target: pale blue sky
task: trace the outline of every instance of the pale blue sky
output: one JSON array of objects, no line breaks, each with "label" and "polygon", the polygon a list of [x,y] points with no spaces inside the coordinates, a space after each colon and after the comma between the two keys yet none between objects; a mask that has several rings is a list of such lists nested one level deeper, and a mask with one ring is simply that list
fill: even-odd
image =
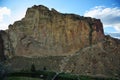
[{"label": "pale blue sky", "polygon": [[86,10],[90,10],[88,9],[95,7],[95,6],[99,6],[114,7],[120,7],[120,5],[118,3],[119,0],[75,0],[77,1],[73,0],[1,0],[0,3],[0,7],[4,7],[5,6],[9,8],[14,11],[22,11],[22,10],[32,6],[35,5],[39,5],[41,4],[46,6],[50,8],[54,8],[60,10],[62,12],[66,12],[71,13],[69,12],[76,13],[82,15],[84,14]]},{"label": "pale blue sky", "polygon": [[0,0],[0,12],[2,11],[6,11],[4,13],[0,13],[0,20],[1,18],[0,23],[0,29],[7,29],[7,27],[9,24],[13,24],[14,21],[19,20],[23,17],[24,17],[26,11],[28,7],[30,7],[34,5],[44,5],[50,8],[53,8],[59,11],[59,12],[66,13],[72,13],[77,14],[83,16],[89,16],[97,18],[100,18],[102,20],[104,27],[104,31],[108,33],[112,33],[119,32],[120,34],[120,3],[119,5],[120,1],[118,0]]}]

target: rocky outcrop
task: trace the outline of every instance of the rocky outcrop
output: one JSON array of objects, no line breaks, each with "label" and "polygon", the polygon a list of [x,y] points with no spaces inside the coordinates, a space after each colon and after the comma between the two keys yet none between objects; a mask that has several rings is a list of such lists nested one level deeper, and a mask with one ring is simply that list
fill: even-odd
[{"label": "rocky outcrop", "polygon": [[22,20],[18,21],[16,21],[13,25],[9,25],[9,29],[3,32],[0,36],[0,48],[2,55],[0,55],[0,59],[3,55],[7,58],[9,58],[9,65],[10,63],[12,69],[10,70],[17,70],[30,69],[30,65],[34,63],[37,69],[42,69],[45,67],[49,70],[51,70],[59,72],[67,72],[80,74],[89,75],[98,75],[115,76],[119,76],[120,72],[120,44],[120,40],[114,39],[109,36],[104,36],[103,26],[100,20],[98,19],[87,17],[80,16],[75,14],[64,14],[59,12],[54,9],[49,9],[44,6],[40,5],[38,6],[34,6],[30,8],[28,8],[25,16]]},{"label": "rocky outcrop", "polygon": [[101,21],[98,19],[96,19],[88,17],[83,17],[78,15],[72,14],[63,14],[58,12],[54,9],[49,10],[47,7],[41,5],[39,6],[33,6],[32,8],[28,8],[28,9],[24,18],[20,21],[15,22],[14,24],[9,26],[9,28],[8,33],[12,42],[12,46],[13,46],[15,53],[15,55],[20,56],[25,56],[29,57],[34,56],[49,56],[54,55],[52,56],[63,55],[69,55],[73,54],[80,49],[91,45],[96,43],[102,40],[104,37],[103,27]]},{"label": "rocky outcrop", "polygon": [[[5,60],[4,51],[4,43],[3,45],[4,42],[2,38],[2,36],[0,33],[0,61],[4,61]],[[1,30],[0,32],[1,33]]]},{"label": "rocky outcrop", "polygon": [[3,61],[7,59],[13,58],[12,57],[14,53],[13,48],[11,43],[11,39],[10,41],[9,36],[7,32],[1,30],[0,33],[0,60]]}]

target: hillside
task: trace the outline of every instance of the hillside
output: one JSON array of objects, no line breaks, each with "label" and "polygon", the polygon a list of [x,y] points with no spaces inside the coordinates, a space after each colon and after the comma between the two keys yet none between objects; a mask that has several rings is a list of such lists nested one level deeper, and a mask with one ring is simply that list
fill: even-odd
[{"label": "hillside", "polygon": [[30,69],[31,65],[34,64],[39,71],[45,67],[49,70],[60,72],[67,72],[71,73],[88,75],[107,76],[112,76],[116,77],[120,76],[120,40],[115,39],[109,36],[105,36],[104,33],[102,22],[98,19],[87,17],[80,16],[75,14],[60,13],[54,9],[50,9],[42,5],[37,6],[35,5],[34,7],[28,8],[25,17],[19,21],[17,21],[13,24],[9,25],[9,29],[5,31],[0,31],[0,50],[1,54],[0,57],[1,61],[7,60],[11,69],[12,70],[16,71],[17,70],[23,70]]}]

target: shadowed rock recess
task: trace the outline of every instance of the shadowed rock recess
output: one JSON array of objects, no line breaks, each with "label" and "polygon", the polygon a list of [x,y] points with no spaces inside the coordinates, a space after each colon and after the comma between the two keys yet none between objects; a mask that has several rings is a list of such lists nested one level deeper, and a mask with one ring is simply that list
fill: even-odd
[{"label": "shadowed rock recess", "polygon": [[[42,70],[45,66],[47,70],[49,70],[61,72],[68,72],[77,74],[90,75],[94,75],[115,76],[119,76],[120,74],[120,40],[115,39],[104,35],[103,26],[100,20],[100,19],[91,18],[89,17],[85,17],[74,14],[64,14],[59,12],[54,9],[49,10],[48,8],[42,5],[37,6],[35,5],[34,7],[28,8],[25,16],[22,20],[18,21],[16,21],[13,25],[9,25],[9,29],[5,31],[0,32],[1,33],[5,33],[0,35],[0,49],[1,47],[0,59],[2,60],[5,58],[7,59],[9,64],[13,71],[14,70],[23,70],[30,69],[31,66],[34,62],[36,69],[41,70]],[[4,54],[4,58],[3,57]]]}]

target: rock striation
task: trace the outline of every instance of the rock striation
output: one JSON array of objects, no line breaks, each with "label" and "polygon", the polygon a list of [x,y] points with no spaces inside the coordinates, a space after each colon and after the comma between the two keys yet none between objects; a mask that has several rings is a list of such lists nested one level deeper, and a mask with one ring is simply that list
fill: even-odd
[{"label": "rock striation", "polygon": [[22,20],[18,21],[16,21],[13,25],[9,25],[9,29],[5,31],[1,31],[0,34],[0,59],[2,60],[9,59],[9,64],[11,64],[11,68],[15,70],[29,69],[32,63],[33,64],[34,63],[37,69],[41,69],[45,67],[50,70],[61,72],[67,72],[79,74],[90,75],[96,75],[115,76],[115,77],[120,75],[120,44],[120,40],[115,39],[104,35],[103,26],[100,20],[100,19],[91,18],[89,17],[85,17],[74,14],[68,14],[64,13],[64,14],[59,12],[54,9],[50,9],[42,5],[37,6],[35,5],[34,7],[28,8],[25,16]]}]

